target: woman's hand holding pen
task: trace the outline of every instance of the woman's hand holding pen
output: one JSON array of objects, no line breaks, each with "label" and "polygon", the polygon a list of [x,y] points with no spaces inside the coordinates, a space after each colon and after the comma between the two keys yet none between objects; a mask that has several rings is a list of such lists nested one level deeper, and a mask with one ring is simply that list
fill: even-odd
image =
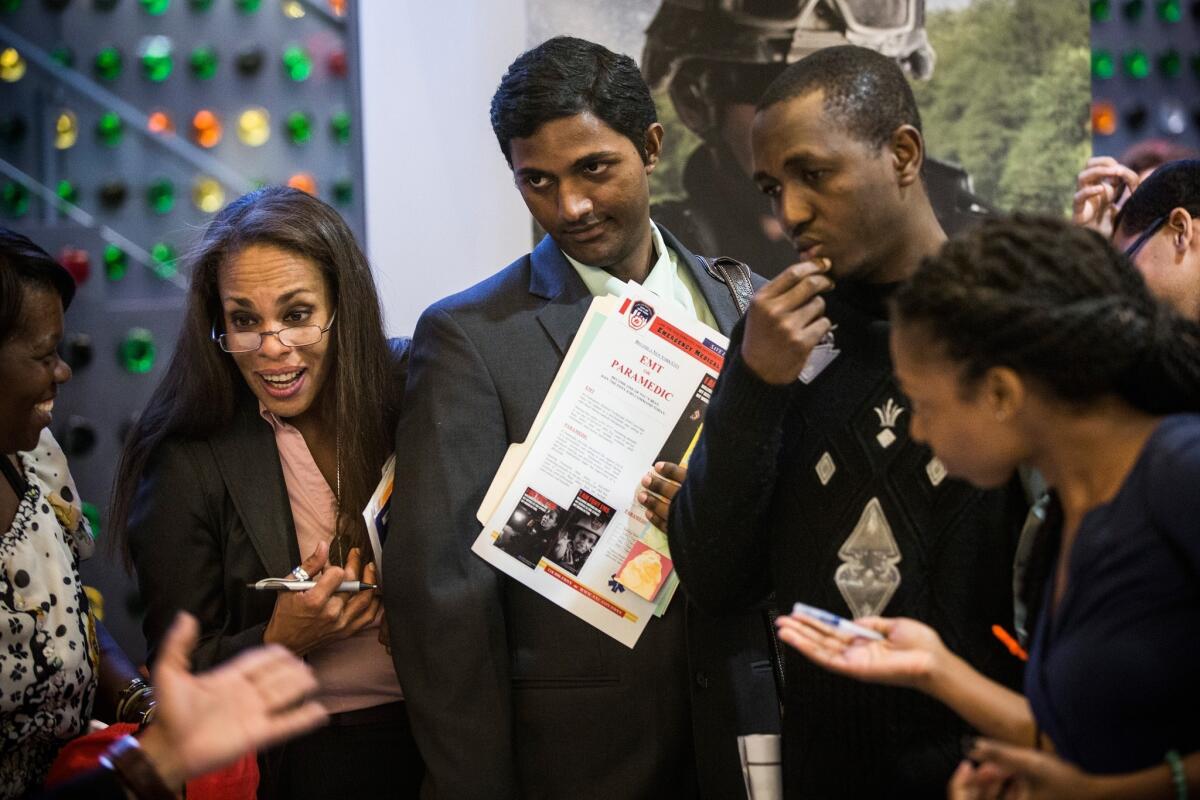
[{"label": "woman's hand holding pen", "polygon": [[913,619],[869,617],[853,620],[856,624],[880,632],[885,638],[881,641],[858,638],[809,617],[797,615],[779,617],[777,621],[779,639],[800,652],[821,667],[859,680],[928,690],[941,665],[954,658],[933,629]]},{"label": "woman's hand holding pen", "polygon": [[349,595],[335,592],[343,581],[361,580],[370,583],[376,582],[375,565],[371,564],[361,571],[361,555],[357,548],[351,550],[344,568],[328,564],[328,544],[320,542],[314,552],[302,562],[301,568],[316,579],[316,586],[308,591],[280,593],[264,634],[264,642],[282,644],[297,654],[302,655],[324,644],[351,636],[377,619],[381,610],[381,600],[377,591],[364,591]]}]

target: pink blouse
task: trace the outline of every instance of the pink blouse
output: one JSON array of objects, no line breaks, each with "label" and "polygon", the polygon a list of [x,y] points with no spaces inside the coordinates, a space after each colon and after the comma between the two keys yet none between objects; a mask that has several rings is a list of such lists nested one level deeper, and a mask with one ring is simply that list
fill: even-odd
[{"label": "pink blouse", "polygon": [[[319,700],[331,714],[367,708],[404,699],[395,673],[392,660],[378,640],[380,623],[373,623],[352,636],[323,646],[306,654],[305,659],[313,669],[320,684]],[[311,554],[319,541],[331,542],[335,528],[336,497],[316,464],[299,430],[260,406],[260,414],[272,425],[279,454],[296,532],[301,557]]]}]

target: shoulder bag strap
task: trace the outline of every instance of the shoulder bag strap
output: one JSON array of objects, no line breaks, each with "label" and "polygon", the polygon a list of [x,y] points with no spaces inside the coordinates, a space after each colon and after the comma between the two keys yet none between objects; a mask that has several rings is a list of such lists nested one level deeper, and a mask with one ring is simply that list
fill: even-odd
[{"label": "shoulder bag strap", "polygon": [[748,266],[742,262],[729,257],[723,257],[711,258],[703,256],[698,256],[703,264],[707,273],[713,277],[721,281],[726,285],[739,316],[745,314],[754,291]]}]

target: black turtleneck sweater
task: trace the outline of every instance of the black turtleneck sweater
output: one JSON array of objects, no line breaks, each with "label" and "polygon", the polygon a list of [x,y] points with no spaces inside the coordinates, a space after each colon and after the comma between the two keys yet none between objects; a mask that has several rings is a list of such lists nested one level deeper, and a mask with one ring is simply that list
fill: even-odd
[{"label": "black turtleneck sweater", "polygon": [[[708,410],[701,439],[691,459],[688,478],[671,506],[669,532],[671,550],[688,597],[710,613],[743,609],[773,593],[776,607],[786,613],[797,600],[851,617],[867,613],[913,617],[934,626],[951,649],[990,676],[1014,688],[1020,686],[1020,666],[990,634],[992,624],[1013,625],[1012,560],[1027,504],[1017,478],[1002,490],[981,491],[947,477],[928,449],[908,438],[909,405],[892,378],[885,304],[893,287],[843,283],[826,297],[838,355],[810,384],[768,385],[751,372],[740,356],[742,325],[734,329],[729,356]],[[785,655],[784,728],[784,785],[787,798],[940,797],[960,755],[960,738],[969,728],[941,704],[913,690],[865,684],[827,673],[789,649]]]}]

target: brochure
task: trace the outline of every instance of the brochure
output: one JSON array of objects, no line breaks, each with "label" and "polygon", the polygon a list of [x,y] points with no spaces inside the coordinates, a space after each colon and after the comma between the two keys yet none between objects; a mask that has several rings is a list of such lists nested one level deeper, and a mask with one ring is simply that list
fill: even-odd
[{"label": "brochure", "polygon": [[387,536],[387,525],[394,480],[395,455],[393,454],[385,463],[381,471],[382,477],[363,512],[362,511],[374,557],[377,578],[377,582],[382,582],[382,548]]},{"label": "brochure", "polygon": [[635,498],[642,476],[659,460],[683,462],[698,438],[703,414],[722,365],[728,343],[724,336],[693,319],[685,310],[635,284],[628,284],[623,295],[594,299],[525,442],[511,446],[477,514],[484,527],[471,549],[491,564],[631,648],[652,616],[663,613],[677,583],[664,536],[649,523]]}]

